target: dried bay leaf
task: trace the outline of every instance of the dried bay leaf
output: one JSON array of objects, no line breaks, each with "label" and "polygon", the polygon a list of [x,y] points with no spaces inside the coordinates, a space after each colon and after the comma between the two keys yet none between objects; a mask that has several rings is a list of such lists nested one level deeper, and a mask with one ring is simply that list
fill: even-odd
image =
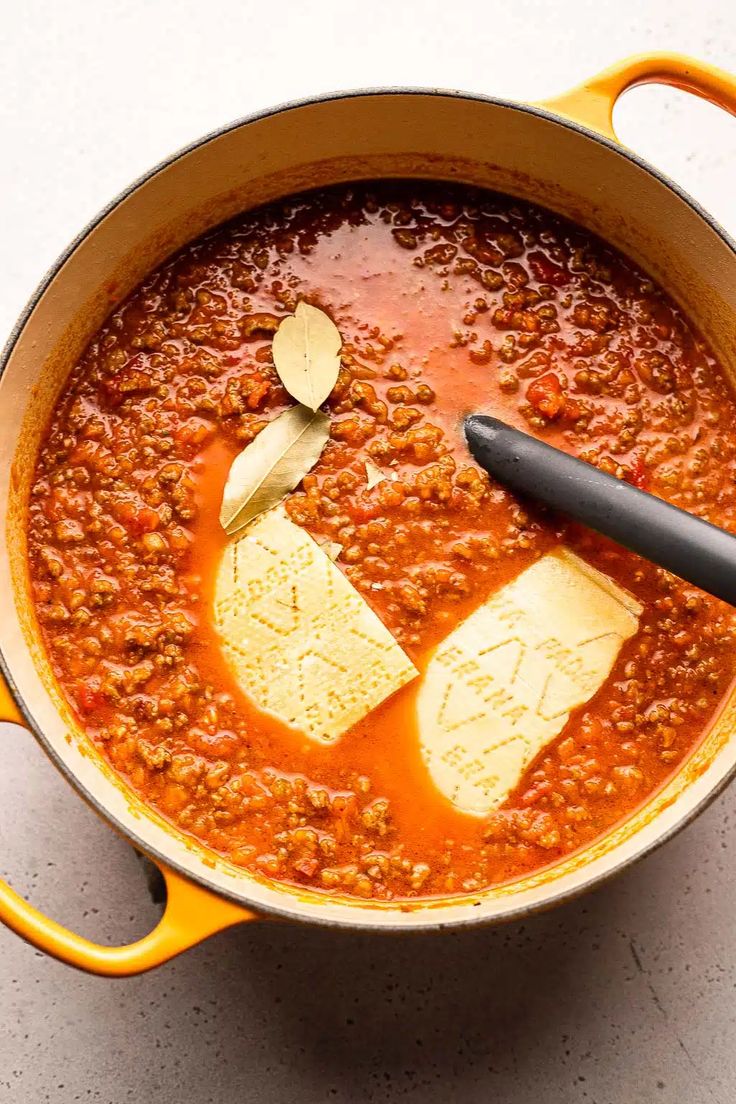
[{"label": "dried bay leaf", "polygon": [[233,461],[224,490],[219,520],[228,534],[233,535],[261,513],[278,504],[295,487],[317,462],[329,437],[330,419],[325,413],[313,411],[302,405],[297,405],[285,411],[265,427],[258,435]]},{"label": "dried bay leaf", "polygon": [[316,411],[333,389],[337,380],[340,364],[341,334],[327,314],[310,304],[300,300],[293,315],[283,319],[273,339],[272,353],[275,366],[282,383],[291,396],[312,411]]}]

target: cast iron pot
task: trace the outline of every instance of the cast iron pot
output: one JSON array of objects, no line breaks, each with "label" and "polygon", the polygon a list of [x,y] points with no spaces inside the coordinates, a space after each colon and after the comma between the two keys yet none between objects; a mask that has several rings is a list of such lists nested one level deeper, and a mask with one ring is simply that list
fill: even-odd
[{"label": "cast iron pot", "polygon": [[420,903],[409,909],[321,895],[262,881],[199,849],[139,801],[103,763],[79,731],[48,670],[30,607],[23,529],[25,501],[42,428],[72,366],[109,311],[169,254],[211,227],[245,209],[304,189],[362,178],[417,177],[464,181],[532,199],[586,226],[632,257],[671,293],[704,334],[736,388],[736,244],[680,189],[618,144],[611,121],[615,100],[637,82],[663,82],[685,88],[736,113],[736,78],[678,55],[653,55],[623,61],[575,91],[543,105],[529,106],[455,92],[393,89],[343,93],[279,107],[234,124],[173,156],[123,193],[76,239],[44,280],[12,333],[0,366],[0,500],[5,519],[0,552],[0,665],[7,687],[0,685],[0,718],[24,723],[77,791],[120,832],[161,867],[169,890],[160,924],[142,940],[125,947],[96,946],[45,917],[0,882],[0,919],[40,949],[81,968],[108,975],[132,974],[156,966],[222,928],[269,915],[313,923],[401,931],[495,922],[525,915],[571,898],[642,856],[683,826],[720,790],[736,769],[736,693],[721,711],[697,750],[670,783],[631,818],[581,853],[515,883],[468,896]]}]

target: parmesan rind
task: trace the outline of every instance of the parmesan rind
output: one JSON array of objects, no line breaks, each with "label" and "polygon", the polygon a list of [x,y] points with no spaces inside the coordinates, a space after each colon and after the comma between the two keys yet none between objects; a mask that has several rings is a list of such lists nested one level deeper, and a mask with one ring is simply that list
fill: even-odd
[{"label": "parmesan rind", "polygon": [[508,796],[533,758],[562,730],[572,710],[588,701],[605,681],[624,642],[636,632],[642,607],[630,594],[569,551],[561,550],[546,555],[469,616],[434,651],[417,694],[417,715],[423,756],[436,786],[461,812],[485,816]]},{"label": "parmesan rind", "polygon": [[214,618],[227,659],[244,693],[260,708],[317,741],[330,744],[419,672],[357,591],[304,529],[294,524],[280,507],[261,516],[245,529],[241,537],[227,544],[215,581]]}]

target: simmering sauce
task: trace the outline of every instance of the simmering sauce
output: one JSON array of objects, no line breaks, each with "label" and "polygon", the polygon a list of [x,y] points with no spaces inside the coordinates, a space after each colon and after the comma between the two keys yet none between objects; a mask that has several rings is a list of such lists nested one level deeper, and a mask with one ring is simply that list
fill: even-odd
[{"label": "simmering sauce", "polygon": [[[586,845],[632,811],[669,777],[696,744],[729,686],[735,654],[734,615],[725,605],[601,538],[517,499],[473,465],[461,434],[464,413],[487,411],[719,525],[736,531],[736,408],[712,355],[667,295],[613,248],[548,212],[503,196],[460,186],[419,182],[377,182],[306,194],[244,215],[190,245],[161,267],[110,316],[70,376],[39,453],[28,513],[30,572],[36,612],[54,674],[89,738],[137,794],[180,829],[238,865],[266,877],[370,900],[464,893],[518,877]],[[286,509],[316,540],[340,543],[337,564],[421,670],[433,647],[488,597],[561,542],[626,589],[644,606],[637,634],[623,647],[605,684],[532,763],[504,804],[484,819],[462,814],[435,790],[420,757],[414,710],[416,682],[405,687],[328,748],[266,716],[240,692],[223,658],[211,611],[214,576],[227,538],[217,517],[231,459],[291,402],[273,369],[273,332],[301,298],[328,312],[343,335],[342,371],[327,404],[332,434],[319,462],[286,502]],[[365,460],[397,474],[367,490]]]}]

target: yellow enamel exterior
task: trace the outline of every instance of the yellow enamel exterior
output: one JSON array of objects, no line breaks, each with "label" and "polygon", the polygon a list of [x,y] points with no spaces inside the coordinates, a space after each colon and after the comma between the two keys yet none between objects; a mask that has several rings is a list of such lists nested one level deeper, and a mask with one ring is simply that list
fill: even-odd
[{"label": "yellow enamel exterior", "polygon": [[0,673],[0,721],[18,724],[23,724],[22,718],[10,691],[6,685]]},{"label": "yellow enamel exterior", "polygon": [[120,977],[140,974],[162,964],[219,931],[256,918],[252,912],[211,893],[162,866],[167,888],[167,900],[164,914],[155,928],[143,938],[131,944],[113,947],[97,944],[72,932],[40,912],[18,895],[5,882],[0,882],[0,917],[6,925],[35,947],[65,963],[91,973],[111,977]]},{"label": "yellow enamel exterior", "polygon": [[650,54],[633,56],[613,65],[574,89],[557,97],[540,102],[539,106],[590,128],[613,141],[619,141],[612,124],[613,111],[617,100],[627,89],[643,84],[655,83],[667,84],[692,93],[713,103],[732,113],[736,113],[736,77],[716,67],[676,53],[657,52]]},{"label": "yellow enamel exterior", "polygon": [[[257,914],[198,885],[159,863],[167,884],[167,904],[159,924],[144,938],[128,946],[108,947],[96,944],[75,934],[39,912],[4,883],[0,881],[0,920],[34,946],[66,963],[89,972],[109,976],[125,976],[141,973],[163,963],[215,933],[231,926],[257,918]],[[616,99],[627,89],[641,83],[665,83],[692,92],[736,114],[736,78],[712,66],[675,54],[655,54],[629,58],[616,64],[572,91],[538,105],[549,111],[587,127],[612,140],[617,141],[612,122],[612,114]],[[0,720],[23,724],[22,719],[12,695],[0,677]]]},{"label": "yellow enamel exterior", "polygon": [[[112,947],[97,944],[76,934],[40,912],[0,879],[0,920],[33,946],[67,964],[91,973],[111,977],[120,977],[140,974],[160,965],[221,930],[257,918],[256,914],[199,886],[159,863],[167,888],[166,906],[160,921],[153,930],[140,940],[127,945]],[[0,673],[0,722],[23,724],[23,719]]]}]

